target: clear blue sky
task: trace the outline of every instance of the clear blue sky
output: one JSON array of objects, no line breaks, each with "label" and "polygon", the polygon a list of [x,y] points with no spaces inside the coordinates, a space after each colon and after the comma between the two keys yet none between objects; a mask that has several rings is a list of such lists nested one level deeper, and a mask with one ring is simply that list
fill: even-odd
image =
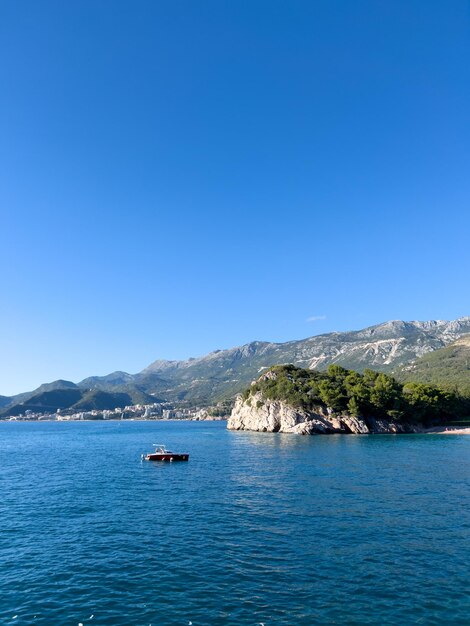
[{"label": "clear blue sky", "polygon": [[449,319],[470,314],[470,7],[466,0],[313,0],[69,1],[3,0],[0,4],[0,296],[0,394],[12,394],[60,377],[75,380],[120,369],[135,373],[157,358],[185,358],[259,339],[283,341],[331,331],[358,328],[390,319]]}]

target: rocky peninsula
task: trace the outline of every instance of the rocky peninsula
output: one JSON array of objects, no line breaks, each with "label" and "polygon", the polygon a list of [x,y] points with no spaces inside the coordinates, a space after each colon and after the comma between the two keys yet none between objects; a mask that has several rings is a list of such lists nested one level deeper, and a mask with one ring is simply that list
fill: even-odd
[{"label": "rocky peninsula", "polygon": [[252,396],[252,404],[239,395],[226,426],[232,430],[248,430],[262,432],[269,432],[292,433],[305,435],[322,434],[346,434],[399,433],[422,432],[424,427],[417,424],[413,425],[394,422],[381,419],[370,420],[346,414],[337,415],[328,410],[320,407],[315,411],[307,411],[293,407],[281,401],[275,400],[265,400],[259,392]]},{"label": "rocky peninsula", "polygon": [[367,370],[362,374],[334,365],[329,367],[326,372],[307,370],[288,365],[274,367],[267,371],[242,394],[238,396],[227,424],[228,429],[304,434],[393,434],[426,432],[430,428],[446,430],[446,424],[469,413],[469,400],[454,393],[426,385],[411,383],[403,385],[388,375]]}]

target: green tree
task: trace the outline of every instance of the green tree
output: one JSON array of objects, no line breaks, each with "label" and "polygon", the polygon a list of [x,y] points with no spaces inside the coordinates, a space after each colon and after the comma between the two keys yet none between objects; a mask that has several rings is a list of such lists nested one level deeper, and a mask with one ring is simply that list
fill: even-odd
[{"label": "green tree", "polygon": [[355,417],[359,417],[360,415],[360,409],[359,404],[356,399],[355,397],[351,397],[349,400],[347,405],[349,414]]},{"label": "green tree", "polygon": [[390,410],[396,411],[400,409],[400,403],[401,387],[394,378],[383,373],[380,373],[375,379],[374,383],[370,390],[370,405],[381,415],[385,415]]},{"label": "green tree", "polygon": [[343,392],[341,387],[332,381],[324,380],[319,383],[319,394],[322,401],[326,406],[332,408],[334,412],[339,412],[345,409],[347,405],[347,396]]}]

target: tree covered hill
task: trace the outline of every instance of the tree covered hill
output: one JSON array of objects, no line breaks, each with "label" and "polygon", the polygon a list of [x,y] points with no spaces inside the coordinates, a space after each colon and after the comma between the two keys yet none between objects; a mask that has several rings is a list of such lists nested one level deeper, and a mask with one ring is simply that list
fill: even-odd
[{"label": "tree covered hill", "polygon": [[243,392],[243,399],[248,402],[257,394],[268,400],[278,400],[288,405],[312,413],[319,407],[337,414],[347,414],[355,417],[381,419],[407,423],[420,423],[428,425],[465,418],[470,414],[470,399],[455,392],[420,383],[411,382],[403,384],[390,375],[366,369],[363,374],[332,364],[323,372],[304,369],[289,365],[273,367]]},{"label": "tree covered hill", "polygon": [[398,370],[396,375],[400,380],[421,382],[459,391],[463,395],[470,396],[470,335],[466,335],[447,347],[428,353],[409,365]]},{"label": "tree covered hill", "polygon": [[0,396],[0,409],[11,404],[11,398],[7,396]]},{"label": "tree covered hill", "polygon": [[0,417],[13,416],[24,414],[27,410],[44,413],[52,413],[60,409],[70,409],[81,411],[111,409],[138,404],[150,404],[159,400],[134,386],[126,386],[120,391],[104,391],[100,389],[82,389],[75,385],[73,387],[57,388],[29,395],[25,400],[3,408],[0,412]]}]

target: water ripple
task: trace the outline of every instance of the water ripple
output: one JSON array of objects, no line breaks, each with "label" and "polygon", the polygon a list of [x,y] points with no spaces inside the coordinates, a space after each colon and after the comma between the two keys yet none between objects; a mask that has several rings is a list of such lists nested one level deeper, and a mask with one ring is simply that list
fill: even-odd
[{"label": "water ripple", "polygon": [[[0,423],[0,623],[16,625],[101,625],[228,626],[340,624],[467,624],[470,611],[468,573],[470,556],[469,527],[470,437],[312,437],[228,432],[221,423],[117,423]],[[140,462],[140,455],[156,439],[191,453],[190,463],[160,465]]]}]

